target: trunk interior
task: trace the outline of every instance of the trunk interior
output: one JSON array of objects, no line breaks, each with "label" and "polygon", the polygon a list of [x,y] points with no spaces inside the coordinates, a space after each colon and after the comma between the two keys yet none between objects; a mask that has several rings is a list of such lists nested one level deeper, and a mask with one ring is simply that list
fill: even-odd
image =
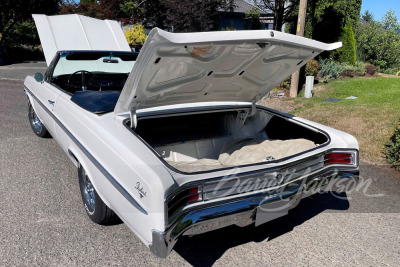
[{"label": "trunk interior", "polygon": [[135,132],[152,147],[169,165],[182,172],[192,172],[207,171],[250,164],[272,161],[284,158],[310,150],[327,142],[328,138],[325,134],[291,121],[286,118],[263,109],[258,109],[253,116],[249,107],[244,109],[223,111],[208,113],[199,113],[157,117],[140,118]]}]

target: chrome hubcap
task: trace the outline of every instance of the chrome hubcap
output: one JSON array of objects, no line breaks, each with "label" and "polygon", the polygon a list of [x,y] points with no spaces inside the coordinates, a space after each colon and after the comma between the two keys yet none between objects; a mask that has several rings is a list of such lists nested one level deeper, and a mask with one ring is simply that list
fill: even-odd
[{"label": "chrome hubcap", "polygon": [[30,109],[31,117],[30,115],[31,121],[31,123],[36,132],[37,132],[41,131],[42,127],[42,123],[33,109],[33,108]]},{"label": "chrome hubcap", "polygon": [[93,212],[95,207],[95,199],[94,188],[91,182],[86,174],[84,172],[84,194],[86,198],[86,200],[87,208],[89,212]]}]

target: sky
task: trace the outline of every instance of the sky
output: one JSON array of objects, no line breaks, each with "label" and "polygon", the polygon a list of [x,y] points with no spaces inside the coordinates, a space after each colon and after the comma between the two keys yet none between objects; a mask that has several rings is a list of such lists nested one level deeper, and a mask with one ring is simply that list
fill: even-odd
[{"label": "sky", "polygon": [[375,20],[381,20],[384,16],[390,9],[394,10],[396,15],[399,19],[400,21],[400,0],[364,0],[362,1],[362,5],[361,14],[362,14],[367,10],[373,14]]}]

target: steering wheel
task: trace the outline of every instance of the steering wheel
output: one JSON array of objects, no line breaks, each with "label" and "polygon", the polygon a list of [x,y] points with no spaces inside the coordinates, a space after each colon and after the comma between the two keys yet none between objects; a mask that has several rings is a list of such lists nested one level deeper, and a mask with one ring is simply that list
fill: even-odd
[{"label": "steering wheel", "polygon": [[[72,76],[76,74],[81,73],[82,89],[82,91],[86,91],[87,89],[87,87],[85,83],[85,74],[88,74],[92,76],[90,77],[92,78],[88,79],[87,84],[93,80],[94,80],[98,81],[98,77],[93,73],[89,71],[82,70],[78,70],[70,75],[68,79],[68,89],[70,89],[70,81]],[[99,91],[101,91],[101,83],[100,86]]]}]

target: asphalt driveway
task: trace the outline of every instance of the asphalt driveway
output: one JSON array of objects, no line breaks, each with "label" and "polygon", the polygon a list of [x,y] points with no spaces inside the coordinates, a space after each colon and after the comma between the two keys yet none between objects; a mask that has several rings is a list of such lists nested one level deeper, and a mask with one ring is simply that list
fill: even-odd
[{"label": "asphalt driveway", "polygon": [[41,139],[35,136],[30,128],[27,117],[27,102],[23,94],[23,75],[36,72],[41,66],[35,65],[22,68],[0,68],[0,248],[0,265],[39,265],[98,266],[113,265],[134,266],[145,265],[202,266],[217,265],[244,266],[296,266],[301,265],[330,266],[345,265],[349,266],[364,265],[398,266],[400,259],[400,174],[386,166],[372,166],[362,163],[361,170],[364,183],[359,189],[348,194],[323,194],[318,197],[304,200],[286,216],[256,228],[252,225],[244,228],[234,226],[197,236],[182,238],[166,261],[155,257],[124,224],[109,226],[97,226],[88,219],[82,204],[78,184],[76,169],[53,139]]},{"label": "asphalt driveway", "polygon": [[22,80],[28,75],[32,75],[37,72],[44,74],[47,68],[46,62],[28,62],[24,63],[20,63],[9,65],[0,66],[0,79]]}]

